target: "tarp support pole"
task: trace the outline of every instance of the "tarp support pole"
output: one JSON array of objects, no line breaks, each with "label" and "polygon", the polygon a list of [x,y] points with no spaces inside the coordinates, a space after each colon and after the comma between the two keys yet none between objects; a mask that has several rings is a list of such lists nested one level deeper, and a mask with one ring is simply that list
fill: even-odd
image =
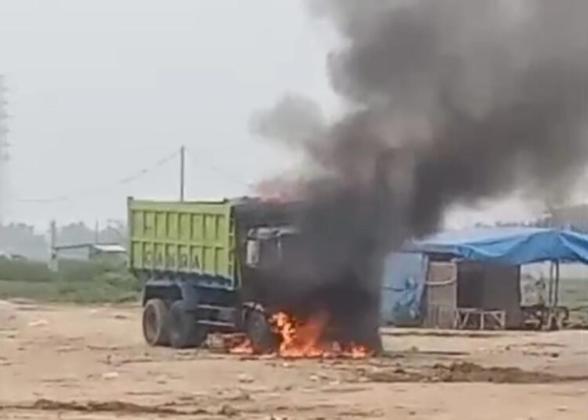
[{"label": "tarp support pole", "polygon": [[555,265],[554,261],[551,261],[550,266],[549,274],[548,293],[548,299],[547,303],[549,307],[553,307],[553,285],[554,277]]},{"label": "tarp support pole", "polygon": [[559,298],[560,278],[560,263],[558,260],[555,265],[555,282],[554,297],[554,307],[558,306],[559,302]]}]

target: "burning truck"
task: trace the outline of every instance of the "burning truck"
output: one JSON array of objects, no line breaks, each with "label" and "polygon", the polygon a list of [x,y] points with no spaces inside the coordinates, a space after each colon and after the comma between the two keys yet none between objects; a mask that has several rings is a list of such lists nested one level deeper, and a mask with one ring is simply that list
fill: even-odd
[{"label": "burning truck", "polygon": [[[585,175],[588,158],[588,27],[585,23],[588,2],[577,0],[488,1],[484,0],[359,1],[355,0],[315,0],[311,12],[330,23],[343,41],[327,54],[327,74],[334,93],[342,100],[339,114],[327,115],[311,98],[291,93],[252,118],[252,134],[269,140],[302,157],[301,180],[289,180],[302,185],[301,203],[242,200],[214,203],[166,203],[130,201],[131,269],[146,280],[144,294],[144,331],[147,342],[182,347],[201,344],[208,333],[219,331],[245,331],[254,351],[285,351],[294,347],[304,354],[343,352],[358,345],[378,351],[380,273],[384,258],[405,240],[434,232],[444,224],[446,213],[463,206],[477,206],[489,200],[515,195],[530,203],[563,201]],[[280,185],[278,191],[289,191],[290,185]]]},{"label": "burning truck", "polygon": [[287,357],[347,356],[362,357],[379,350],[378,321],[378,296],[365,288],[360,257],[346,262],[345,271],[324,270],[333,263],[325,259],[323,268],[318,260],[331,253],[319,248],[322,242],[311,244],[316,234],[305,233],[304,216],[308,211],[304,203],[294,202],[285,203],[245,198],[215,202],[171,202],[128,200],[130,236],[129,264],[131,269],[143,282],[142,302],[143,306],[142,328],[145,340],[149,345],[182,348],[201,346],[210,333],[221,333],[246,337],[231,347],[231,352],[274,353]]}]

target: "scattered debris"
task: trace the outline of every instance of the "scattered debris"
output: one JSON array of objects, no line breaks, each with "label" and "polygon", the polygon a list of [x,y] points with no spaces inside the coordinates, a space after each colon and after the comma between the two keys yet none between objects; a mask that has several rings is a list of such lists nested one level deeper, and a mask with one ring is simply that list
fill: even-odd
[{"label": "scattered debris", "polygon": [[379,369],[361,372],[358,379],[365,378],[369,381],[378,382],[388,382],[392,383],[399,382],[474,382],[524,384],[568,382],[573,381],[586,381],[588,377],[557,376],[541,372],[533,372],[511,367],[485,367],[467,362],[460,362],[447,365],[437,364],[430,368],[411,371],[402,368],[386,369]]},{"label": "scattered debris", "polygon": [[118,372],[112,371],[114,372],[109,372],[105,373],[102,375],[102,379],[109,380],[117,379],[120,375]]},{"label": "scattered debris", "polygon": [[65,402],[46,399],[38,399],[32,403],[16,404],[0,404],[0,411],[17,410],[27,410],[56,411],[60,412],[67,411],[74,412],[93,413],[106,412],[124,414],[150,414],[159,415],[182,416],[209,415],[213,413],[203,409],[198,409],[183,411],[160,405],[151,406],[119,401],[110,401],[98,402],[94,401],[84,402]]},{"label": "scattered debris", "polygon": [[526,356],[542,357],[559,358],[560,354],[557,352],[545,352],[527,351],[523,351],[522,354]]},{"label": "scattered debris", "polygon": [[[152,363],[156,361],[153,357],[147,356],[144,356],[140,357],[123,359],[116,361],[114,364],[118,366],[129,364],[133,364]],[[112,361],[110,355],[109,356],[107,360],[108,363],[112,363]]]},{"label": "scattered debris", "polygon": [[254,382],[254,378],[253,377],[249,375],[244,373],[240,373],[238,376],[238,381],[242,383],[252,383]]},{"label": "scattered debris", "polygon": [[239,411],[233,407],[225,404],[221,408],[218,413],[219,415],[223,415],[229,417],[233,417],[239,415]]},{"label": "scattered debris", "polygon": [[46,326],[50,323],[47,320],[43,319],[39,319],[39,320],[29,322],[28,325],[30,327],[39,327]]},{"label": "scattered debris", "polygon": [[240,402],[251,401],[252,397],[250,393],[242,389],[237,389],[235,392],[228,395],[223,396],[223,399],[227,401]]},{"label": "scattered debris", "polygon": [[531,372],[512,367],[511,368],[493,367],[486,368],[472,363],[464,362],[459,363],[454,363],[448,366],[440,365],[435,365],[433,369],[438,378],[443,382],[481,382],[504,383],[545,383],[560,382],[565,379],[556,376],[540,372]]},{"label": "scattered debris", "polygon": [[341,412],[338,414],[344,417],[365,418],[373,419],[375,418],[384,417],[384,413],[380,410],[364,410],[357,408],[352,408]]}]

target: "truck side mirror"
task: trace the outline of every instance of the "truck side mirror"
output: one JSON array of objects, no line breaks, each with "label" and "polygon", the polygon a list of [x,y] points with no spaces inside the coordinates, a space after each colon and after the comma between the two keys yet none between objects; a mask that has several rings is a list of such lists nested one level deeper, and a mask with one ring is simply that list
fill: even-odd
[{"label": "truck side mirror", "polygon": [[246,265],[250,267],[258,267],[260,260],[260,240],[249,239],[247,242],[246,253]]}]

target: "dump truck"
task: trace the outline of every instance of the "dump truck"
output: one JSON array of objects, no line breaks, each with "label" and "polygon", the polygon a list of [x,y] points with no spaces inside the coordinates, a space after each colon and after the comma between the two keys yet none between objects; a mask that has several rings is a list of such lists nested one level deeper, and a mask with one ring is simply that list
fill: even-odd
[{"label": "dump truck", "polygon": [[275,284],[289,274],[283,263],[293,264],[289,254],[294,252],[296,245],[296,231],[291,224],[293,205],[286,206],[249,198],[208,202],[171,202],[138,200],[128,198],[128,222],[130,238],[128,261],[130,269],[142,282],[142,327],[145,340],[149,345],[179,348],[196,347],[204,343],[209,333],[245,333],[256,352],[270,352],[277,344],[268,316],[277,310],[282,302]]},{"label": "dump truck", "polygon": [[[163,202],[128,199],[128,225],[130,236],[128,260],[131,271],[143,281],[143,331],[145,339],[150,345],[168,345],[178,348],[200,346],[210,333],[237,332],[246,334],[255,352],[272,351],[280,344],[271,324],[272,316],[283,312],[304,323],[318,314],[327,314],[328,320],[323,336],[326,341],[344,345],[363,345],[379,352],[382,346],[378,330],[382,260],[380,254],[390,240],[389,214],[404,214],[403,199],[391,203],[388,197],[404,197],[408,194],[406,174],[412,174],[414,160],[411,150],[391,149],[381,153],[376,164],[372,187],[358,195],[333,195],[320,200],[282,202],[250,198],[242,198],[212,202],[196,201]],[[379,199],[364,200],[363,193]],[[363,225],[364,218],[373,221]]]}]

